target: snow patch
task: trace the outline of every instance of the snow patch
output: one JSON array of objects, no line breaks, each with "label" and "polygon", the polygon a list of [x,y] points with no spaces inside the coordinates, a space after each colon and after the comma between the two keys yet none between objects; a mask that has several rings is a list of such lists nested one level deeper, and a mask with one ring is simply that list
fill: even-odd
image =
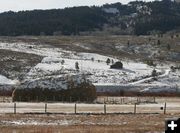
[{"label": "snow patch", "polygon": [[110,13],[115,14],[119,13],[119,10],[116,8],[103,8],[102,10],[107,13]]},{"label": "snow patch", "polygon": [[14,85],[18,83],[18,81],[17,80],[13,80],[9,79],[6,77],[2,75],[0,75],[0,85]]}]

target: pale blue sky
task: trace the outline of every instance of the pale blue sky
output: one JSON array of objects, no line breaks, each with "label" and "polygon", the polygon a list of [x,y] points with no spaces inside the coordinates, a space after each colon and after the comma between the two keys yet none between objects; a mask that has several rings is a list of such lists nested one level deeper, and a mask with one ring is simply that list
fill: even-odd
[{"label": "pale blue sky", "polygon": [[[76,6],[89,5],[102,5],[106,3],[111,3],[120,2],[125,4],[133,0],[0,0],[0,12],[12,10],[13,11],[25,10],[42,9],[47,9],[60,8]],[[151,0],[143,0],[146,1],[153,1]]]}]

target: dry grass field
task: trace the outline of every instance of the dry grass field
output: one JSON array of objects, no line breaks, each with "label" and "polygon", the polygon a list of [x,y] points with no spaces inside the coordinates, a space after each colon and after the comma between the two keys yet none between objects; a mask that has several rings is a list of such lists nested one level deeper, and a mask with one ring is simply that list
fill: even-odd
[{"label": "dry grass field", "polygon": [[[139,99],[131,97],[127,97],[123,98],[119,97],[99,97],[96,104],[77,103],[77,112],[75,115],[75,103],[53,103],[51,102],[47,103],[47,113],[45,113],[45,103],[40,103],[36,102],[30,103],[24,103],[20,102],[16,103],[16,114],[14,114],[14,104],[10,97],[0,97],[0,133],[163,133],[165,128],[165,118],[180,117],[180,97],[160,97],[156,98],[153,104],[153,98],[148,102],[144,101],[143,98]],[[126,60],[138,60],[143,61],[147,59],[147,55],[151,59],[157,59],[158,65],[162,62],[166,63],[166,58],[178,65],[179,61],[177,58],[170,58],[170,54],[175,55],[180,52],[180,38],[172,38],[166,34],[164,37],[150,36],[78,36],[73,36],[69,37],[63,36],[55,36],[51,37],[47,36],[32,37],[34,36],[10,37],[0,37],[1,42],[12,43],[20,43],[37,45],[41,45],[45,47],[61,48],[67,50],[80,52],[97,53],[99,54]],[[1,66],[1,73],[8,77],[21,77],[29,71],[31,67],[43,60],[41,56],[13,51],[1,49],[0,52],[4,60],[0,60]],[[138,102],[136,110],[136,114],[134,114],[134,107],[136,102]],[[166,114],[164,114],[164,109],[165,103],[167,103],[166,108],[167,106]],[[171,44],[171,50],[167,49],[167,44]],[[151,55],[151,51],[156,51],[157,55]],[[104,112],[104,103],[106,103],[106,115]],[[159,46],[156,42],[160,40],[161,44]],[[136,51],[132,51],[135,49],[136,47]],[[128,45],[128,40],[130,44]]]},{"label": "dry grass field", "polygon": [[[160,97],[155,99],[157,103],[142,103],[137,106],[137,111],[135,115],[133,112],[134,104],[107,104],[107,114],[104,114],[103,109],[103,104],[77,104],[77,114],[74,114],[74,103],[48,103],[47,112],[47,115],[44,111],[44,103],[16,103],[17,109],[15,114],[13,114],[13,103],[0,103],[0,133],[163,133],[165,129],[165,120],[168,118],[180,117],[180,98],[176,97]],[[164,115],[164,111],[159,108],[164,105],[165,101],[167,104],[167,111]],[[114,99],[118,99],[118,97],[109,97],[108,100]],[[104,98],[99,96],[99,101]],[[133,97],[127,99],[133,99]],[[116,113],[120,111],[122,113]]]},{"label": "dry grass field", "polygon": [[[141,53],[133,53],[133,54],[126,51],[120,50],[118,50],[116,46],[128,45],[127,44],[129,40],[130,46],[139,46],[148,45],[148,44],[157,49],[158,48],[162,51],[161,56],[166,56],[162,53],[167,53],[168,51],[166,47],[168,43],[169,44],[171,45],[171,51],[178,52],[180,52],[180,44],[179,46],[180,37],[175,37],[172,39],[170,35],[164,35],[163,37],[151,36],[135,36],[123,35],[120,35],[116,36],[29,36],[9,37],[0,37],[1,42],[16,43],[32,43],[36,45],[42,44],[51,46],[64,49],[67,50],[81,52],[85,52],[96,53],[104,55],[115,56],[121,58],[137,59],[139,58],[144,59],[145,55]],[[160,46],[156,45],[158,40],[160,40],[161,44]]]},{"label": "dry grass field", "polygon": [[117,115],[82,115],[25,115],[19,114],[15,115],[11,114],[6,114],[0,115],[0,133],[163,133],[165,128],[165,119],[168,118],[176,117],[180,116],[180,112],[179,114],[170,115],[170,114],[166,115],[158,114],[139,114],[133,115],[135,114]]}]

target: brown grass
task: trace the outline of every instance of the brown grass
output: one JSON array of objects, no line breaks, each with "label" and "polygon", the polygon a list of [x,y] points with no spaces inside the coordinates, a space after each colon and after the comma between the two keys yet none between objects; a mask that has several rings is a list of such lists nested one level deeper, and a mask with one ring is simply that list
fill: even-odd
[{"label": "brown grass", "polygon": [[[135,45],[150,44],[154,47],[161,47],[159,48],[166,53],[168,51],[166,47],[168,43],[169,44],[171,45],[171,51],[173,51],[180,52],[179,46],[178,42],[180,41],[180,37],[171,39],[170,35],[165,35],[161,38],[160,38],[156,36],[136,36],[121,35],[117,36],[35,36],[30,36],[10,37],[4,37],[0,38],[2,41],[7,42],[22,42],[38,44],[48,44],[56,47],[60,47],[67,50],[72,50],[80,52],[91,52],[112,56],[116,56],[122,58],[124,57],[127,58],[135,59],[140,58],[145,59],[144,55],[138,54],[130,54],[126,52],[120,51],[119,51],[115,48],[116,44],[127,44],[128,40],[130,41],[130,45]],[[90,50],[82,48],[82,47],[75,45],[79,44],[83,46],[87,46],[91,48]],[[161,45],[157,46],[157,40],[161,40]],[[149,38],[151,38],[150,42]],[[161,58],[164,58],[164,54],[163,57]]]},{"label": "brown grass", "polygon": [[[165,123],[164,121],[166,117],[167,118],[172,117],[179,116],[179,114],[173,115],[159,115],[161,114],[153,115],[143,115],[145,114],[137,115],[131,115],[133,114],[125,115],[73,115],[48,115],[50,116],[44,115],[11,115],[5,114],[7,115],[1,115],[0,118],[1,121],[6,120],[17,120],[28,119],[30,118],[36,120],[48,121],[61,120],[76,120],[80,121],[79,123],[72,125],[62,126],[58,125],[54,126],[50,126],[40,125],[42,126],[34,125],[28,126],[8,125],[4,125],[0,124],[0,133],[52,133],[122,133],[131,132],[135,133],[154,132],[162,132],[164,131]],[[88,124],[84,124],[88,122],[90,123]],[[105,124],[100,124],[100,123],[104,123]],[[116,122],[116,124],[113,123]]]}]

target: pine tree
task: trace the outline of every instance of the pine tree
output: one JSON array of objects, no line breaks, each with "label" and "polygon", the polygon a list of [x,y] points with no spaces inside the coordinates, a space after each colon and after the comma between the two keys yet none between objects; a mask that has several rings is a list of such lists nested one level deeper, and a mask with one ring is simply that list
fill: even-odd
[{"label": "pine tree", "polygon": [[75,68],[78,72],[79,70],[79,63],[77,62],[75,62]]},{"label": "pine tree", "polygon": [[128,40],[127,45],[129,48],[130,44],[130,41]]},{"label": "pine tree", "polygon": [[114,60],[112,58],[112,64],[114,64]]},{"label": "pine tree", "polygon": [[154,77],[158,76],[157,75],[157,71],[154,69],[153,68],[152,75]]},{"label": "pine tree", "polygon": [[62,66],[65,62],[63,59],[61,62]]},{"label": "pine tree", "polygon": [[159,39],[157,42],[157,45],[160,45],[161,43],[161,41]]},{"label": "pine tree", "polygon": [[107,65],[111,64],[110,63],[110,61],[109,57],[106,61]]},{"label": "pine tree", "polygon": [[171,50],[171,47],[168,43],[167,48],[169,50]]}]

